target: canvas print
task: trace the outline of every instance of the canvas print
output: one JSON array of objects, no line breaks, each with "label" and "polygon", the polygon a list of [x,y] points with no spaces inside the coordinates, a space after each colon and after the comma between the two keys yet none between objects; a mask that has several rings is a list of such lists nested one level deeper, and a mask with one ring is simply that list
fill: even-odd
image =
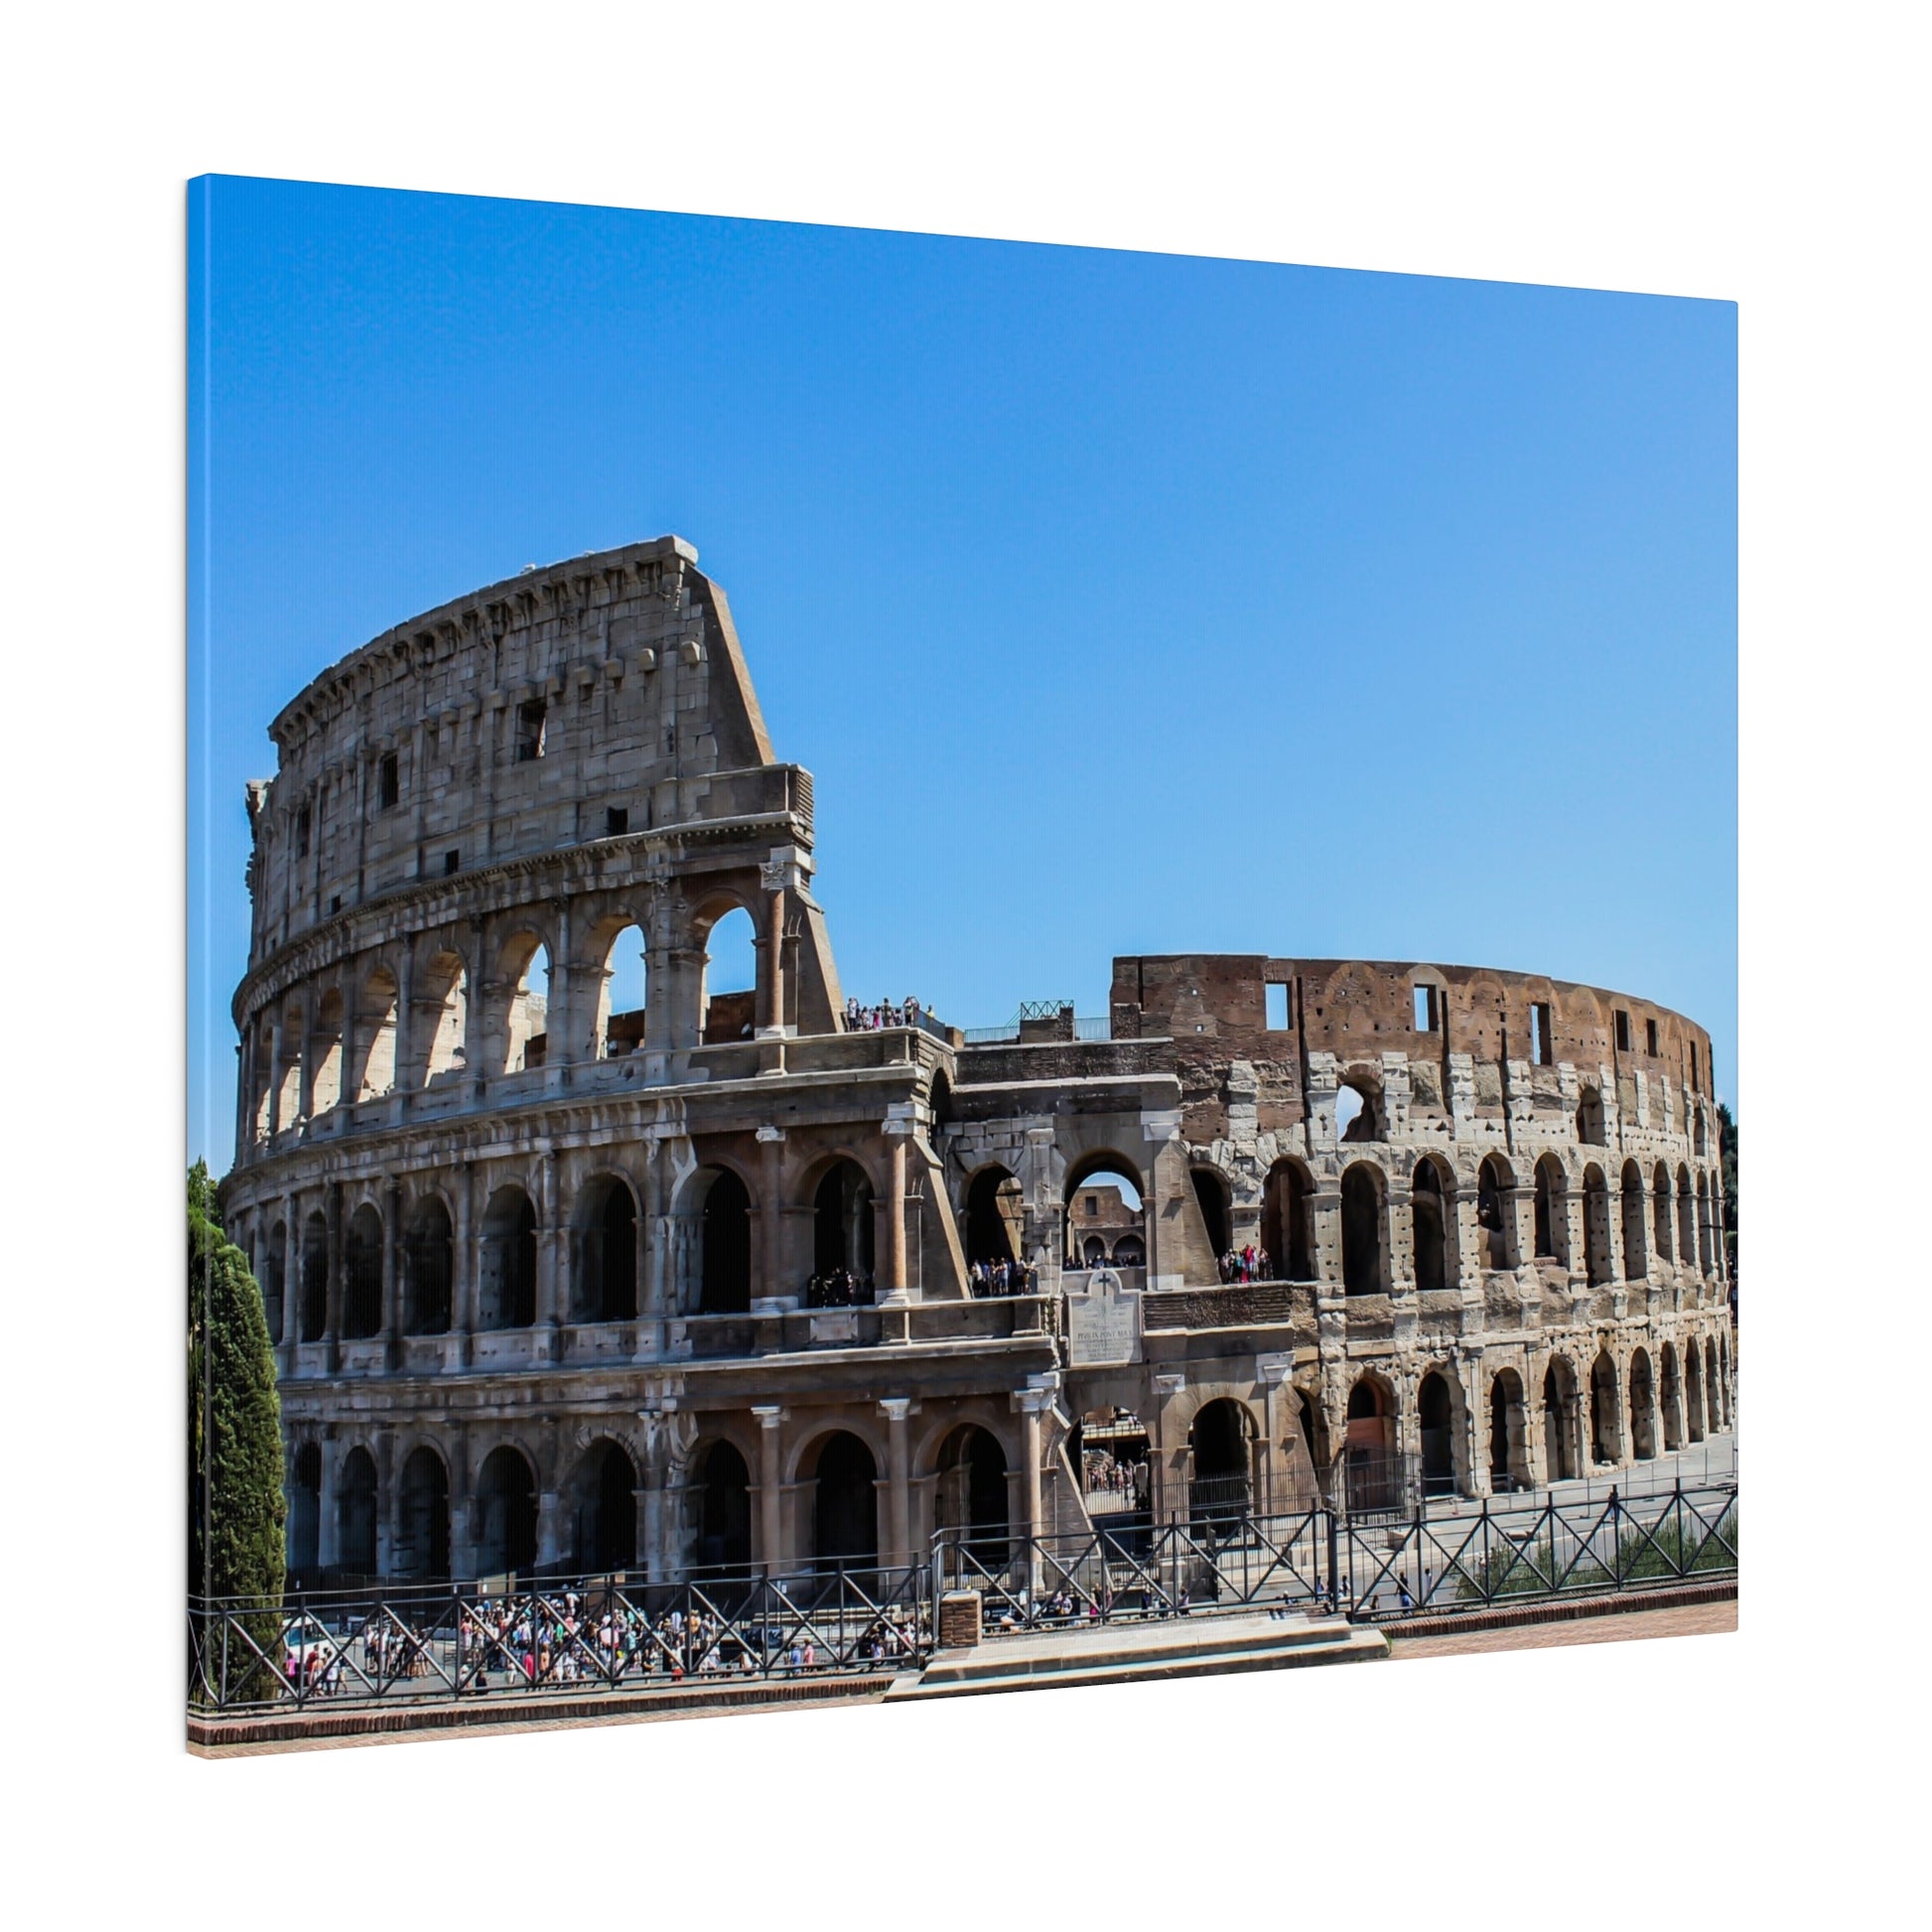
[{"label": "canvas print", "polygon": [[1735,1033],[1735,311],[1715,303],[215,178],[190,185],[190,1738],[207,1753],[502,1725],[962,1695],[1342,1664],[1394,1669],[1449,1649],[1730,1628],[1738,1573]]}]

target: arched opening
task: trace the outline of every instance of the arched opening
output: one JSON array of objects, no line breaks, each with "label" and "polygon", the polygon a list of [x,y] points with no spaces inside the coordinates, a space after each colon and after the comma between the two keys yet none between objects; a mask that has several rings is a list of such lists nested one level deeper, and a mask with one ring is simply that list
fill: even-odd
[{"label": "arched opening", "polygon": [[1447,1495],[1454,1492],[1453,1408],[1449,1382],[1441,1372],[1432,1370],[1422,1378],[1418,1391],[1418,1420],[1420,1429],[1422,1479],[1426,1495]]},{"label": "arched opening", "polygon": [[318,1009],[316,1027],[311,1042],[314,1064],[311,1079],[311,1112],[318,1117],[336,1108],[341,1101],[343,1082],[343,1030],[345,1006],[341,992],[333,988],[323,996]]},{"label": "arched opening", "polygon": [[366,1338],[379,1334],[382,1324],[383,1230],[379,1214],[372,1204],[364,1201],[352,1213],[345,1233],[343,1257],[344,1275],[344,1334],[345,1338]]},{"label": "arched opening", "polygon": [[1606,1127],[1604,1103],[1600,1092],[1594,1085],[1587,1085],[1582,1088],[1576,1119],[1577,1139],[1581,1144],[1601,1147],[1606,1145]]},{"label": "arched opening", "polygon": [[505,1017],[503,1070],[508,1075],[545,1065],[549,1057],[549,1009],[551,963],[548,947],[528,932],[513,939],[505,952],[506,977],[511,985]]},{"label": "arched opening", "polygon": [[595,1048],[598,1059],[622,1056],[639,1048],[644,1039],[647,1004],[645,937],[639,925],[626,924],[610,937],[599,970]]},{"label": "arched opening", "polygon": [[300,1266],[301,1271],[299,1339],[304,1343],[323,1339],[327,1323],[328,1280],[328,1244],[327,1223],[323,1214],[318,1211],[309,1214],[304,1222]]},{"label": "arched opening", "polygon": [[1672,1267],[1674,1260],[1671,1207],[1672,1190],[1669,1173],[1664,1164],[1658,1162],[1653,1174],[1653,1235],[1657,1260],[1665,1268]]},{"label": "arched opening", "polygon": [[966,1208],[967,1262],[987,1265],[1018,1260],[1024,1251],[1024,1193],[1020,1181],[1004,1167],[987,1167],[974,1175],[968,1187]]},{"label": "arched opening", "polygon": [[1482,1236],[1486,1268],[1494,1271],[1514,1270],[1519,1264],[1513,1197],[1514,1175],[1505,1161],[1492,1154],[1483,1160],[1478,1171],[1477,1217]]},{"label": "arched opening", "polygon": [[1189,1436],[1192,1463],[1189,1501],[1192,1520],[1240,1518],[1252,1509],[1254,1422],[1244,1406],[1228,1398],[1218,1398],[1203,1405],[1193,1419]]},{"label": "arched opening", "polygon": [[1653,1458],[1657,1451],[1656,1436],[1655,1391],[1648,1352],[1639,1347],[1632,1355],[1629,1372],[1630,1439],[1633,1456],[1641,1461]]},{"label": "arched opening", "polygon": [[1135,1413],[1114,1406],[1085,1413],[1078,1424],[1075,1459],[1080,1475],[1083,1498],[1089,1517],[1106,1515],[1112,1518],[1150,1509],[1152,1470],[1147,1427]]},{"label": "arched opening", "polygon": [[1680,1166],[1677,1182],[1678,1200],[1678,1253],[1680,1264],[1686,1268],[1695,1268],[1698,1260],[1696,1206],[1692,1180],[1688,1168]]},{"label": "arched opening", "polygon": [[1345,1294],[1360,1295],[1387,1292],[1388,1282],[1383,1237],[1383,1187],[1380,1172],[1367,1162],[1357,1162],[1343,1173],[1340,1191],[1342,1253]]},{"label": "arched opening", "polygon": [[288,1498],[287,1537],[287,1562],[289,1587],[314,1586],[318,1580],[321,1509],[322,1466],[320,1447],[314,1444],[304,1444],[296,1451]]},{"label": "arched opening", "polygon": [[1146,1258],[1145,1245],[1140,1235],[1130,1232],[1117,1238],[1110,1260],[1116,1269],[1140,1268],[1145,1266]]},{"label": "arched opening", "polygon": [[1232,1244],[1228,1189],[1224,1178],[1212,1169],[1196,1166],[1190,1170],[1190,1178],[1206,1232],[1210,1252],[1218,1260],[1230,1251]]},{"label": "arched opening", "polygon": [[1489,1469],[1492,1491],[1501,1494],[1527,1490],[1532,1486],[1528,1454],[1528,1423],[1523,1382],[1514,1369],[1503,1369],[1493,1376],[1490,1389]]},{"label": "arched opening", "polygon": [[1579,1391],[1576,1370],[1567,1358],[1554,1356],[1546,1369],[1543,1388],[1546,1475],[1551,1482],[1573,1480],[1581,1474]]},{"label": "arched opening", "polygon": [[377,1570],[377,1473],[372,1456],[366,1449],[356,1445],[343,1459],[338,1487],[339,1570],[349,1577],[373,1577]]},{"label": "arched opening", "polygon": [[1434,1161],[1424,1159],[1417,1164],[1412,1180],[1411,1209],[1413,1254],[1417,1289],[1424,1293],[1444,1291],[1449,1287],[1446,1232],[1447,1216],[1441,1173]]},{"label": "arched opening", "polygon": [[283,1343],[287,1297],[287,1231],[285,1223],[277,1222],[270,1231],[265,1251],[260,1258],[257,1272],[263,1296],[264,1315],[271,1344],[278,1346]]},{"label": "arched opening", "polygon": [[1719,1433],[1727,1427],[1727,1415],[1725,1384],[1720,1367],[1716,1340],[1706,1340],[1706,1391],[1711,1433]]},{"label": "arched opening", "polygon": [[629,1320],[636,1315],[636,1208],[630,1188],[621,1176],[607,1175],[596,1178],[584,1191],[574,1238],[575,1257],[573,1306],[576,1320],[591,1323]]},{"label": "arched opening", "polygon": [[700,1012],[700,1038],[706,1045],[752,1038],[759,1021],[757,1013],[758,939],[750,912],[736,906],[719,917],[706,934]]},{"label": "arched opening", "polygon": [[1705,1441],[1707,1420],[1702,1352],[1697,1341],[1692,1338],[1685,1343],[1685,1386],[1688,1439],[1693,1444]]},{"label": "arched opening", "polygon": [[1705,1109],[1701,1101],[1694,1104],[1693,1119],[1694,1152],[1700,1157],[1707,1156],[1707,1121]]},{"label": "arched opening", "polygon": [[1599,1351],[1591,1369],[1591,1390],[1592,1459],[1599,1464],[1614,1463],[1620,1460],[1621,1439],[1618,1380],[1614,1362],[1606,1351]]},{"label": "arched opening", "polygon": [[813,1487],[813,1551],[820,1568],[876,1567],[878,1560],[876,1461],[869,1448],[855,1435],[840,1431],[828,1436],[818,1450]]},{"label": "arched opening", "polygon": [[1608,1284],[1613,1274],[1610,1247],[1610,1226],[1606,1178],[1600,1167],[1592,1163],[1587,1167],[1584,1177],[1585,1254],[1587,1282],[1593,1287]]},{"label": "arched opening", "polygon": [[384,967],[370,972],[363,984],[358,1005],[356,1032],[361,1061],[354,1084],[354,1096],[358,1101],[383,1097],[393,1090],[396,1082],[396,1044],[399,992],[394,974]]},{"label": "arched opening", "polygon": [[741,1177],[731,1170],[717,1170],[705,1189],[701,1214],[700,1314],[733,1314],[749,1312],[751,1302],[752,1227],[750,1193]]},{"label": "arched opening", "polygon": [[719,1441],[704,1450],[697,1464],[698,1512],[696,1554],[699,1569],[715,1574],[740,1574],[749,1570],[752,1562],[752,1505],[750,1473],[745,1458],[731,1443]]},{"label": "arched opening", "polygon": [[842,1159],[834,1163],[818,1182],[813,1197],[814,1301],[831,1305],[871,1302],[874,1286],[876,1228],[872,1185],[863,1169],[851,1160]]},{"label": "arched opening", "polygon": [[485,1577],[526,1573],[535,1567],[537,1544],[537,1494],[533,1472],[525,1456],[513,1447],[499,1446],[483,1461],[478,1479],[478,1569]]},{"label": "arched opening", "polygon": [[420,1581],[441,1581],[451,1576],[450,1500],[448,1472],[440,1455],[430,1447],[420,1446],[405,1460],[400,1480],[397,1537],[393,1568],[399,1577]]},{"label": "arched opening", "polygon": [[1683,1389],[1678,1353],[1674,1343],[1666,1339],[1660,1349],[1660,1380],[1659,1401],[1664,1449],[1667,1453],[1682,1449],[1684,1438],[1683,1407]]},{"label": "arched opening", "polygon": [[1384,1141],[1387,1137],[1380,1085],[1367,1074],[1345,1074],[1336,1092],[1335,1113],[1337,1139],[1342,1144],[1360,1144]]},{"label": "arched opening", "polygon": [[955,1532],[975,1560],[990,1566],[1005,1563],[1009,1540],[1009,1492],[1007,1456],[996,1436],[981,1426],[963,1425],[949,1435],[940,1450],[934,1504],[935,1530]]},{"label": "arched opening", "polygon": [[1262,1241],[1277,1279],[1307,1283],[1314,1279],[1311,1230],[1310,1198],[1313,1186],[1306,1169],[1298,1162],[1286,1159],[1276,1162],[1268,1173],[1263,1189]]},{"label": "arched opening", "polygon": [[1112,1155],[1088,1156],[1069,1170],[1063,1203],[1064,1267],[1076,1270],[1104,1265],[1118,1242],[1130,1235],[1138,1241],[1145,1260],[1145,1212],[1139,1173]]},{"label": "arched opening", "polygon": [[280,1049],[281,1075],[275,1098],[273,1124],[275,1131],[284,1131],[301,1119],[302,1051],[304,1033],[304,1013],[300,1000],[290,1000],[285,1007],[277,1027],[277,1043]]},{"label": "arched opening", "polygon": [[1553,1261],[1566,1268],[1570,1267],[1567,1203],[1567,1181],[1561,1164],[1555,1156],[1545,1154],[1535,1167],[1534,1231],[1536,1259]]},{"label": "arched opening", "polygon": [[1394,1403],[1388,1391],[1372,1377],[1364,1374],[1350,1388],[1346,1410],[1344,1456],[1347,1507],[1352,1513],[1398,1508],[1402,1501],[1400,1458],[1396,1449]]},{"label": "arched opening", "polygon": [[621,1446],[608,1439],[594,1444],[579,1465],[570,1494],[573,1566],[579,1574],[605,1574],[629,1570],[636,1562],[636,1494],[639,1485],[633,1460]]},{"label": "arched opening", "polygon": [[462,958],[451,951],[438,952],[430,961],[423,985],[422,1010],[433,1016],[425,1051],[424,1085],[460,1078],[467,1066],[469,992],[467,974]]},{"label": "arched opening", "polygon": [[484,1219],[478,1283],[478,1326],[485,1330],[532,1327],[536,1318],[537,1229],[535,1209],[522,1187],[511,1184],[490,1195]]},{"label": "arched opening", "polygon": [[428,1195],[418,1202],[408,1222],[403,1245],[402,1328],[409,1334],[446,1333],[452,1325],[454,1237],[450,1215],[440,1196]]},{"label": "arched opening", "polygon": [[1620,1179],[1620,1205],[1624,1280],[1641,1283],[1647,1276],[1646,1221],[1642,1173],[1635,1161],[1625,1161]]},{"label": "arched opening", "polygon": [[1712,1223],[1708,1177],[1701,1173],[1696,1179],[1696,1212],[1698,1236],[1698,1257],[1699,1273],[1708,1279],[1714,1272]]}]

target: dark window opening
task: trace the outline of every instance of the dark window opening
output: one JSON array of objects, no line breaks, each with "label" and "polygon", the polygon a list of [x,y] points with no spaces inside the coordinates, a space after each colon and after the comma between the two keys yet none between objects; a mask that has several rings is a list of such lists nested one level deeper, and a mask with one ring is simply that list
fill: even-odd
[{"label": "dark window opening", "polygon": [[700,1313],[745,1313],[750,1308],[752,1246],[749,1190],[736,1173],[728,1170],[720,1172],[706,1192],[702,1209]]},{"label": "dark window opening", "polygon": [[546,702],[539,699],[523,703],[518,709],[515,761],[520,763],[539,759],[544,754],[546,730]]},{"label": "dark window opening", "polygon": [[1544,1065],[1552,1064],[1554,1060],[1551,1006],[1546,1003],[1533,1003],[1531,1010],[1531,1035],[1532,1056],[1534,1063]]},{"label": "dark window opening", "polygon": [[296,839],[297,857],[305,859],[309,856],[311,847],[311,808],[305,804],[298,810],[296,822]]},{"label": "dark window opening", "polygon": [[330,908],[332,916],[341,912],[343,902],[341,895],[332,895]]},{"label": "dark window opening", "polygon": [[626,807],[608,807],[606,811],[606,837],[615,837],[626,834],[628,830],[628,812]]},{"label": "dark window opening", "polygon": [[454,875],[460,871],[461,857],[460,849],[454,849],[446,852],[444,856],[444,871],[446,875]]},{"label": "dark window opening", "polygon": [[1266,1026],[1269,1032],[1284,1032],[1291,1029],[1291,989],[1287,984],[1270,983],[1265,986]]},{"label": "dark window opening", "polygon": [[1414,987],[1414,1030],[1419,1033],[1436,1033],[1442,1031],[1444,1026],[1445,998],[1443,989],[1430,984],[1420,984]]},{"label": "dark window opening", "polygon": [[1646,1033],[1646,1051],[1649,1056],[1654,1058],[1658,1056],[1659,1049],[1658,1027],[1655,1019],[1647,1019],[1645,1023]]},{"label": "dark window opening", "polygon": [[1626,1052],[1630,1051],[1630,1018],[1627,1012],[1617,1009],[1614,1014],[1615,1041],[1619,1051]]},{"label": "dark window opening", "polygon": [[398,805],[400,793],[398,754],[388,753],[381,758],[378,768],[378,808],[385,811]]}]

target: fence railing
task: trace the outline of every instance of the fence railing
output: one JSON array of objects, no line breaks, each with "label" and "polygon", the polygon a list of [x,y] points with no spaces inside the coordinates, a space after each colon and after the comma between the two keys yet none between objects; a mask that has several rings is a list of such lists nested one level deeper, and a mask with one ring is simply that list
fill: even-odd
[{"label": "fence railing", "polygon": [[391,1584],[368,1589],[299,1592],[280,1604],[246,1599],[190,1600],[190,1708],[207,1715],[436,1700],[503,1693],[534,1695],[645,1690],[697,1683],[764,1682],[897,1669],[919,1662],[931,1648],[930,1565],[895,1569],[845,1568],[773,1578],[742,1573],[654,1585],[617,1574],[518,1585],[512,1578],[442,1586]]},{"label": "fence railing", "polygon": [[983,1626],[990,1635],[1066,1625],[1251,1610],[1339,1611],[1361,1621],[1448,1614],[1541,1599],[1594,1595],[1736,1575],[1737,1565],[1736,1487],[1727,1483],[1624,1500],[1543,1498],[1533,1504],[1486,1502],[1473,1514],[1432,1518],[1426,1506],[1396,1521],[1373,1509],[1367,1518],[1321,1503],[1281,1517],[1196,1509],[1192,1519],[1057,1537],[1016,1538],[997,1551],[944,1532],[935,1544],[934,1586],[937,1590],[977,1589],[983,1596]]}]

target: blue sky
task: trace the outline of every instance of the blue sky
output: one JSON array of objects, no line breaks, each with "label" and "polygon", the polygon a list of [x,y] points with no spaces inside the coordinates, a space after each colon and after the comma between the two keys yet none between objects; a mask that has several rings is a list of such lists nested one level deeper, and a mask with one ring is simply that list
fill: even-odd
[{"label": "blue sky", "polygon": [[1103,1015],[1114,954],[1197,950],[1494,963],[1653,997],[1711,1029],[1721,1094],[1736,1090],[1736,308],[1724,303],[218,178],[190,186],[189,1153],[231,1161],[234,1063],[229,996],[247,961],[245,778],[273,772],[267,721],[315,673],[394,622],[522,567],[676,530],[728,592],[777,754],[816,773],[818,882],[846,989],[866,1000],[916,993],[956,1025],[999,1023],[1024,999],[1065,998]]}]

